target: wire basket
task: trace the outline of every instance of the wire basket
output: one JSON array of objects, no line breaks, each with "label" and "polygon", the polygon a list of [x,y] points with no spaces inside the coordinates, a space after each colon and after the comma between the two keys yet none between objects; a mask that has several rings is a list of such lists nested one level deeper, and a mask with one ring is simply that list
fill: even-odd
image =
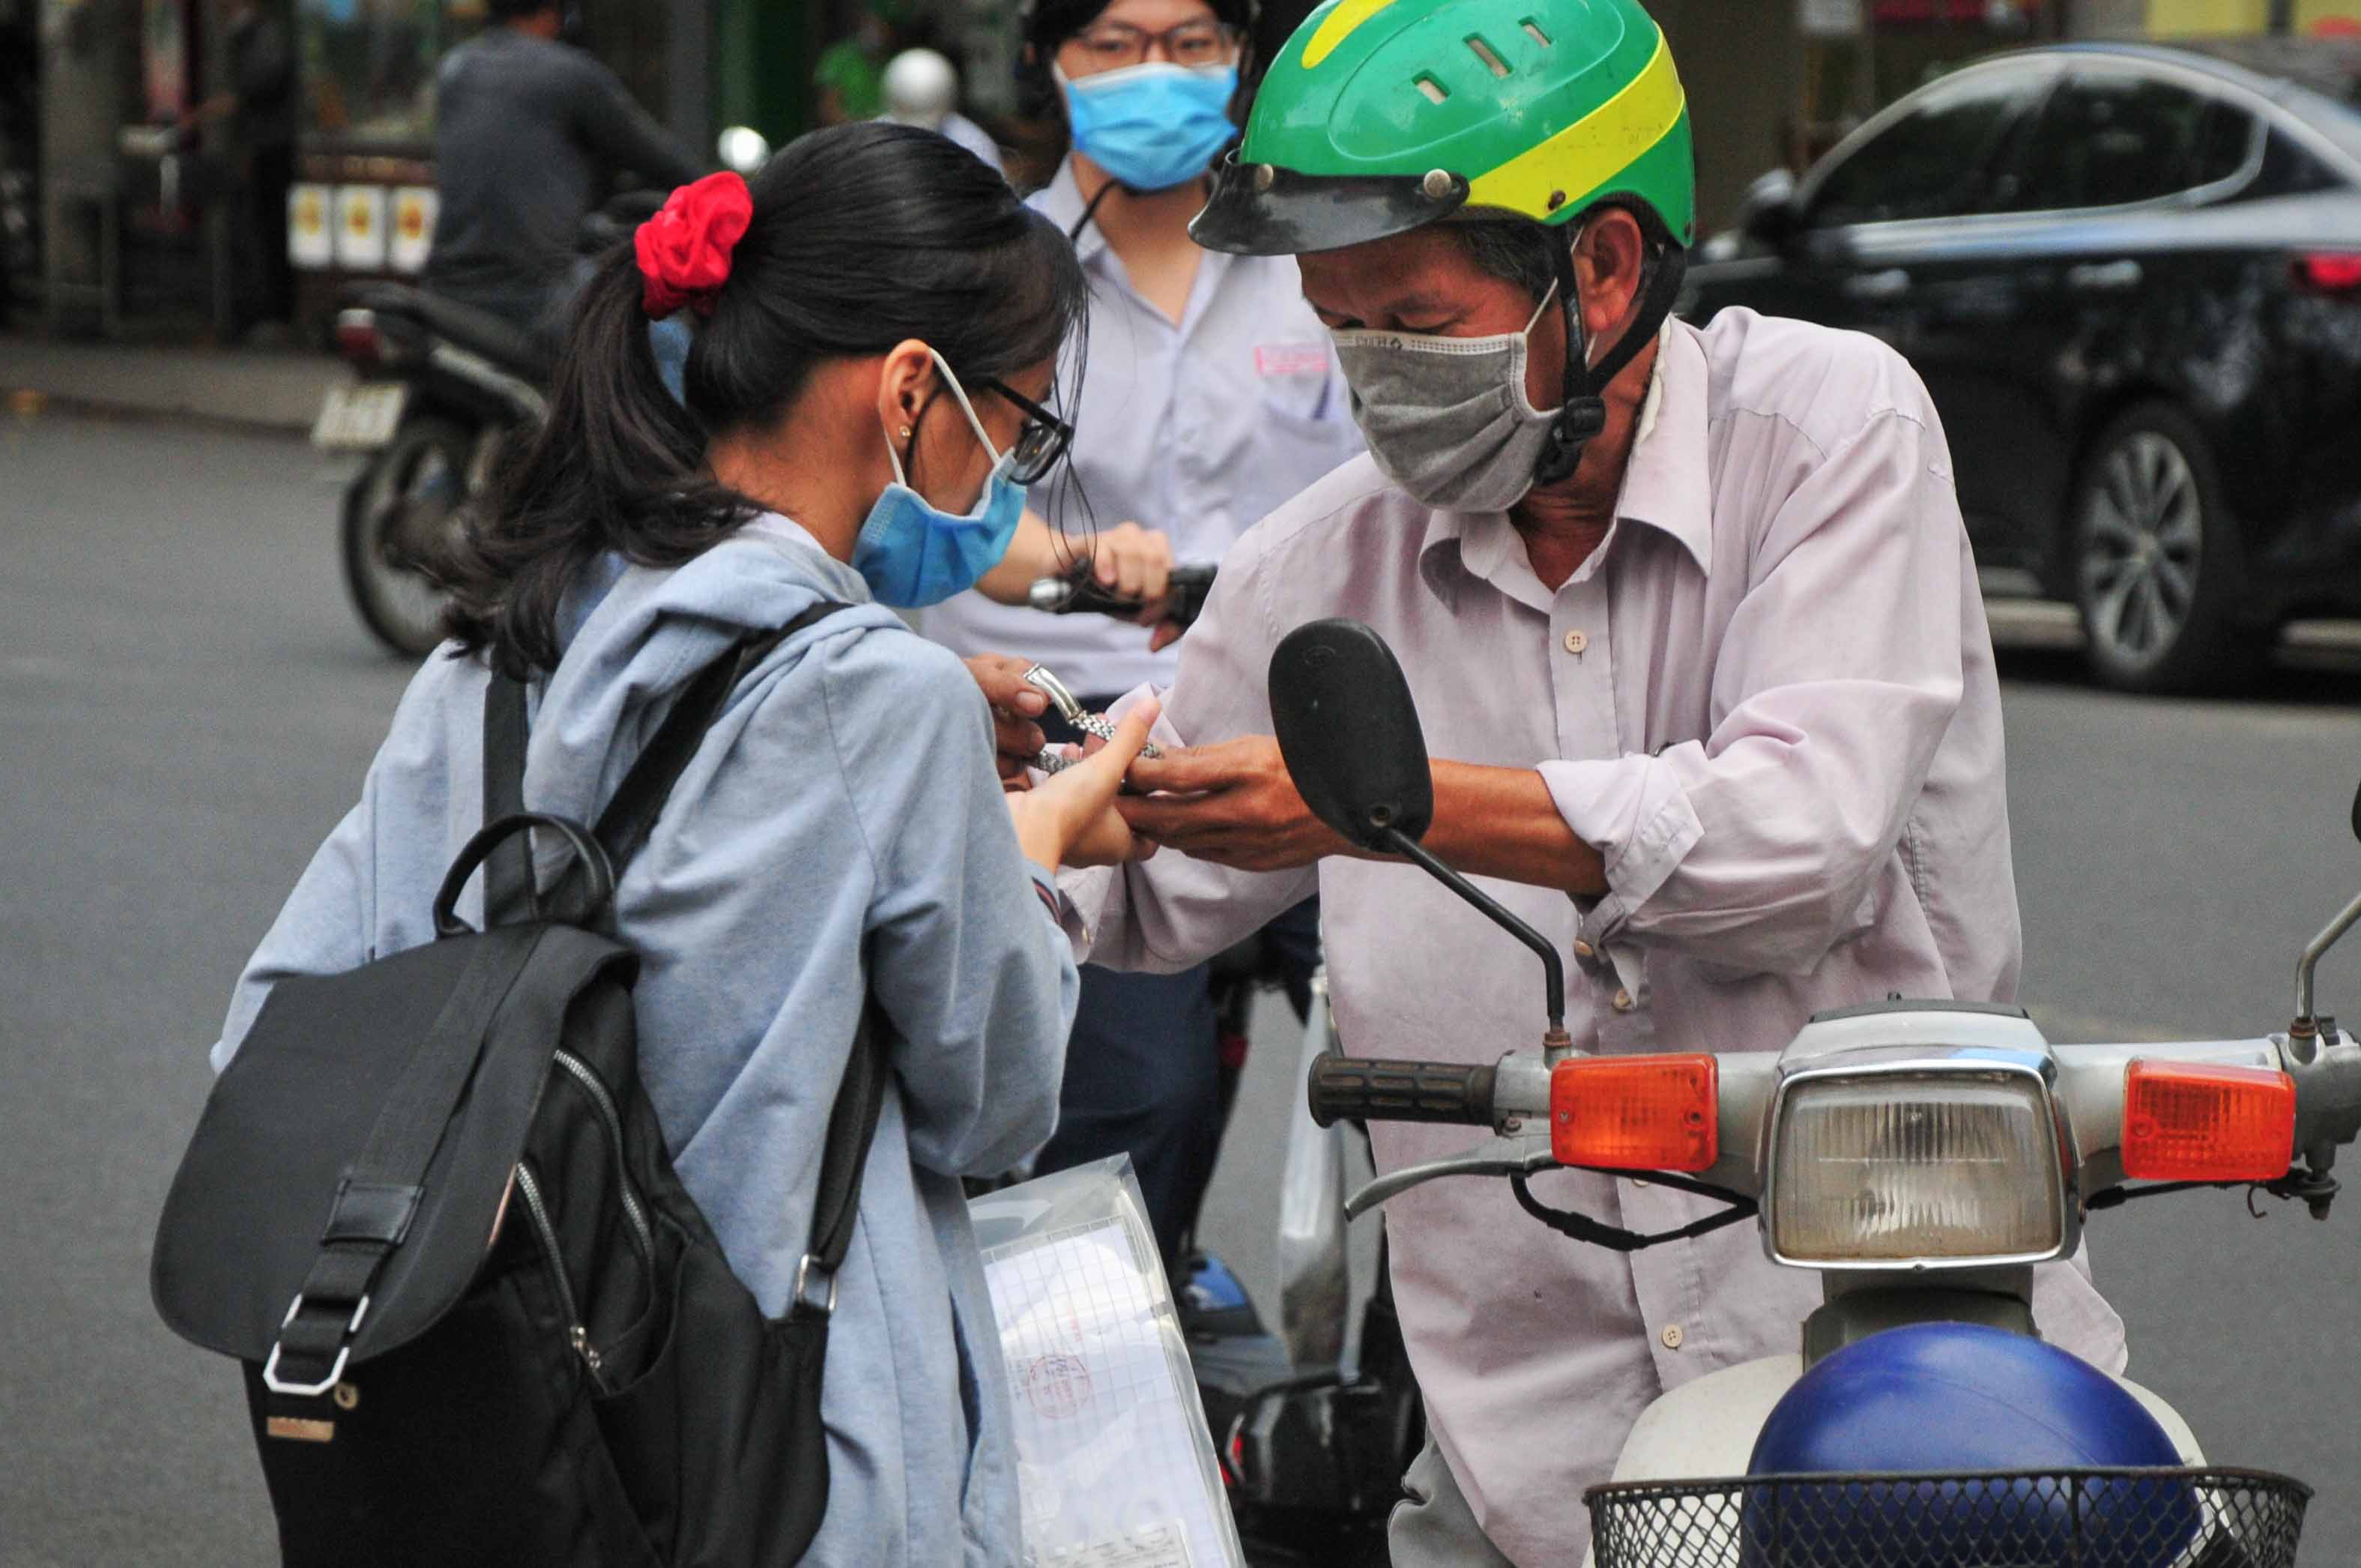
[{"label": "wire basket", "polygon": [[1597,1568],[2293,1568],[2310,1488],[2292,1479],[2262,1472],[2212,1469],[2087,1469],[2045,1472],[1779,1475],[1738,1479],[1606,1485],[1587,1491]]}]

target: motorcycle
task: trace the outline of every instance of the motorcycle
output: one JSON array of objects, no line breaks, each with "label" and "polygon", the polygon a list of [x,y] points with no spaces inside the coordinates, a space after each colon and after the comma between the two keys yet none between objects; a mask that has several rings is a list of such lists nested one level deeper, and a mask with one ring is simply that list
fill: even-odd
[{"label": "motorcycle", "polygon": [[[549,345],[497,316],[415,286],[371,280],[347,288],[333,328],[336,350],[356,373],[353,383],[330,389],[311,431],[316,448],[363,459],[345,488],[341,522],[342,560],[347,589],[364,623],[391,652],[420,658],[439,643],[444,599],[430,569],[469,506],[484,494],[503,445],[512,432],[538,422],[546,413],[545,389],[553,366]],[[590,258],[625,240],[662,198],[632,192],[586,215],[576,240],[577,252]],[[724,166],[750,174],[770,156],[768,141],[747,126],[732,126],[719,138]]]},{"label": "motorcycle", "polygon": [[[1460,1155],[1379,1175],[1345,1202],[1356,1217],[1424,1182],[1462,1178],[1504,1179],[1532,1218],[1579,1242],[1628,1251],[1723,1223],[1754,1222],[1773,1264],[1821,1273],[1825,1302],[1800,1325],[1800,1351],[1706,1375],[1661,1397],[1636,1421],[1609,1481],[1587,1491],[1595,1568],[2292,1568],[2309,1488],[2290,1477],[2210,1466],[2186,1420],[2156,1395],[2038,1342],[2031,1310],[2034,1266],[2071,1256],[2087,1216],[2137,1200],[2216,1186],[2300,1202],[2323,1220],[2336,1194],[2335,1151],[2361,1134],[2361,1045],[2314,1007],[2317,961],[2361,916],[2356,898],[2308,945],[2298,966],[2295,1018],[2281,1033],[2235,1042],[2053,1045],[2022,1011],[1999,1005],[1893,999],[1821,1012],[1780,1052],[1596,1057],[1576,1050],[1565,1028],[1565,968],[1549,942],[1421,846],[1433,798],[1419,716],[1394,655],[1367,626],[1336,620],[1299,628],[1274,652],[1269,675],[1274,729],[1306,806],[1353,843],[1416,863],[1538,955],[1550,1023],[1538,1047],[1479,1065],[1317,1056],[1307,1071],[1307,1113],[1316,1124],[1375,1118],[1489,1128],[1494,1136]],[[1529,1179],[1561,1167],[1670,1185],[1726,1206],[1672,1236],[1638,1236],[1535,1198]],[[2053,1410],[2111,1453],[2140,1453],[2137,1463],[2061,1460]],[[1916,1464],[1970,1429],[1987,1465]]]},{"label": "motorcycle", "polygon": [[512,431],[538,422],[545,414],[546,353],[530,337],[500,318],[410,285],[373,281],[348,290],[334,328],[337,350],[357,374],[353,384],[331,389],[312,431],[315,447],[365,458],[345,489],[341,522],[342,560],[348,592],[365,625],[394,652],[420,658],[439,643],[444,598],[429,571],[468,503],[486,490],[499,450]]}]

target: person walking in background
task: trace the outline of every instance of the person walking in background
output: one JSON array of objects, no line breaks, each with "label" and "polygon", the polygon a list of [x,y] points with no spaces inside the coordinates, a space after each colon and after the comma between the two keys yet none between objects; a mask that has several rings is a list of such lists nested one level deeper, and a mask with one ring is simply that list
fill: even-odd
[{"label": "person walking in background", "polygon": [[[1208,168],[1236,134],[1228,115],[1245,66],[1251,0],[1038,0],[1027,17],[1027,66],[1034,89],[1063,104],[1073,150],[1031,205],[1073,236],[1091,286],[1090,360],[1077,404],[1073,472],[1102,527],[1093,547],[1103,583],[1151,602],[1140,619],[1154,624],[1170,563],[1217,564],[1247,527],[1363,448],[1338,365],[1290,257],[1235,258],[1201,250],[1187,227],[1206,199]],[[1209,965],[1171,976],[1086,969],[1056,1135],[1038,1165],[1049,1171],[1127,1151],[1134,1161],[1161,1250],[1174,1264],[1211,1173],[1220,1137],[1218,1046]],[[965,656],[1021,650],[1043,662],[1095,708],[1141,683],[1170,684],[1178,666],[1172,631],[1084,614],[1054,619],[1019,607],[1033,577],[1062,569],[1065,543],[1036,514],[983,587],[928,612],[924,630]],[[1022,712],[1021,661],[977,671],[1004,712]],[[1292,917],[1305,931],[1291,951],[1311,948],[1309,910]]]},{"label": "person walking in background", "polygon": [[687,183],[706,171],[707,165],[682,148],[635,102],[619,77],[587,52],[557,41],[562,19],[557,0],[489,0],[493,27],[450,54],[438,73],[435,153],[440,203],[434,240],[422,281],[428,290],[489,313],[545,341],[561,329],[561,307],[588,269],[577,249],[581,222],[598,203],[620,169],[657,188]]},{"label": "person walking in background", "polygon": [[938,132],[971,152],[996,171],[1005,173],[1001,149],[990,132],[958,111],[959,81],[956,70],[947,58],[932,49],[909,49],[896,55],[887,65],[884,77],[884,120]]},{"label": "person walking in background", "polygon": [[852,33],[824,49],[814,67],[814,84],[818,93],[818,116],[823,126],[877,118],[885,111],[884,68],[904,41],[900,35],[906,17],[905,0],[873,0]]},{"label": "person walking in background", "polygon": [[235,297],[232,336],[239,338],[270,323],[284,327],[293,314],[294,278],[287,243],[288,198],[295,175],[298,100],[295,59],[285,25],[254,0],[222,0],[218,9],[226,63],[225,88],[184,115],[180,125],[184,136],[212,124],[227,122],[227,155],[234,179]]}]

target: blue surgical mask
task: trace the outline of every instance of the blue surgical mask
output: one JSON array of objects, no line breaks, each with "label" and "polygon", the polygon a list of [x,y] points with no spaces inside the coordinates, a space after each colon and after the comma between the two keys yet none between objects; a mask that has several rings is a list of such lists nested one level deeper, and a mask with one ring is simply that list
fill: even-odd
[{"label": "blue surgical mask", "polygon": [[1150,61],[1076,80],[1054,72],[1063,91],[1073,145],[1125,187],[1142,192],[1166,191],[1202,175],[1237,132],[1227,113],[1239,82],[1235,65],[1185,67],[1163,61]]},{"label": "blue surgical mask", "polygon": [[1014,456],[994,447],[950,367],[935,353],[935,362],[978,438],[996,460],[974,508],[963,516],[939,510],[908,486],[901,457],[889,434],[886,444],[895,477],[873,504],[855,543],[851,562],[880,603],[897,609],[924,609],[968,589],[1001,561],[1009,545],[1024,511],[1025,492],[1010,477]]}]

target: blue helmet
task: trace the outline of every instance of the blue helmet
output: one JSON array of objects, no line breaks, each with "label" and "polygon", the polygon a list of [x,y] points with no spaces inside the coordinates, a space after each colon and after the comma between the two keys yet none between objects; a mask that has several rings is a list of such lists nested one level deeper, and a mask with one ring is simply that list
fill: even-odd
[{"label": "blue helmet", "polygon": [[[1791,1388],[1768,1417],[1751,1457],[1750,1475],[2035,1472],[2180,1466],[2182,1459],[2157,1419],[2121,1384],[2070,1354],[2030,1337],[1981,1325],[1926,1322],[1880,1332],[1825,1357]],[[1750,1489],[1744,1523],[1749,1562],[1857,1562],[1889,1568],[1953,1568],[1957,1563],[2081,1563],[2086,1568],[2166,1568],[2179,1558],[2201,1523],[2194,1489],[2183,1479],[2141,1477],[2082,1482],[2018,1480],[1973,1486],[1851,1480]]]}]

